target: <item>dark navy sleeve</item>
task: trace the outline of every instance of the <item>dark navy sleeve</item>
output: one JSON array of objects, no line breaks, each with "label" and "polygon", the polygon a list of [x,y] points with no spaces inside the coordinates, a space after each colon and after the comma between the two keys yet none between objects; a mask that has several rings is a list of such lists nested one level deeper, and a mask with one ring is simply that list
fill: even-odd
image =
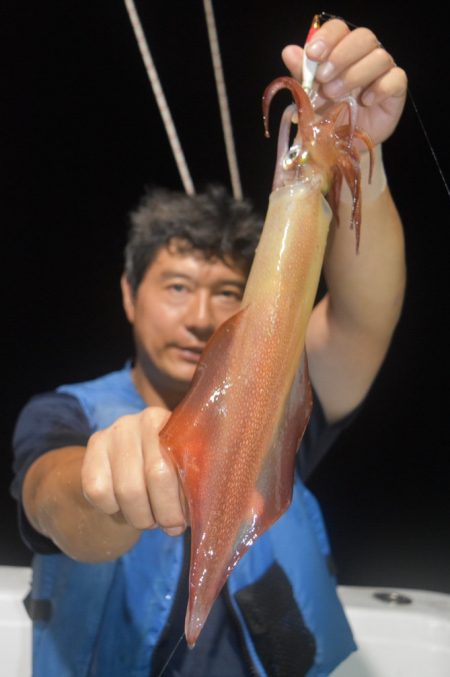
[{"label": "dark navy sleeve", "polygon": [[32,551],[42,554],[51,554],[59,551],[52,541],[35,531],[28,521],[24,512],[22,504],[22,486],[25,475],[32,463],[43,454],[51,450],[67,446],[85,446],[92,432],[85,414],[79,402],[74,396],[63,393],[50,392],[33,397],[25,406],[21,412],[17,421],[13,438],[14,461],[13,463],[14,477],[11,487],[11,493],[18,502],[18,511],[19,527],[22,539]]},{"label": "dark navy sleeve", "polygon": [[301,477],[304,482],[308,481],[313,471],[324,458],[342,432],[347,428],[357,415],[360,410],[362,405],[360,405],[347,415],[333,424],[329,424],[326,420],[321,403],[316,393],[313,393],[313,408],[309,423],[304,435],[297,458],[297,467]]}]

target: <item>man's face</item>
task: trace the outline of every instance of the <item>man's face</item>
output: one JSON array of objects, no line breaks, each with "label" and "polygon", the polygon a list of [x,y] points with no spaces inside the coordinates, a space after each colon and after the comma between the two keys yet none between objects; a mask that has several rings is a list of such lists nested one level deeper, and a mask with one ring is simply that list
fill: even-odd
[{"label": "man's face", "polygon": [[146,377],[154,387],[173,388],[177,391],[186,389],[191,380],[203,349],[208,339],[219,326],[239,309],[246,281],[246,274],[236,265],[227,265],[219,259],[206,260],[200,251],[181,253],[174,246],[161,249],[147,270],[134,298],[127,282],[123,279],[124,304],[128,319],[133,324],[137,353],[137,367],[142,369]]}]

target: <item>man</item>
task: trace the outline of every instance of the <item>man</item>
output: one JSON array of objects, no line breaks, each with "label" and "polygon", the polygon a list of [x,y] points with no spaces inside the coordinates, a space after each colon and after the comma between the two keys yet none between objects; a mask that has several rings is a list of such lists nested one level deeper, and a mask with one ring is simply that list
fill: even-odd
[{"label": "man", "polygon": [[[63,386],[56,393],[32,400],[22,414],[15,433],[17,477],[13,489],[21,504],[21,528],[25,539],[36,552],[31,613],[34,617],[34,675],[157,675],[181,635],[186,592],[187,538],[181,538],[190,520],[176,471],[159,448],[158,432],[187,390],[204,344],[218,326],[238,310],[259,226],[245,204],[238,206],[217,190],[195,198],[161,193],[148,196],[134,215],[122,285],[124,309],[133,328],[136,351],[134,366],[85,384]],[[354,647],[334,591],[334,579],[326,568],[329,548],[315,501],[297,477],[292,509],[250,549],[229,579],[229,585],[214,608],[193,652],[180,648],[167,667],[167,675],[245,675],[250,674],[327,675]],[[328,292],[312,312],[307,335],[307,350],[316,403],[300,460],[304,478],[367,394],[385,356],[401,310],[405,280],[402,226],[386,185],[380,152],[377,148],[373,181],[367,186],[368,159],[363,157],[362,238],[359,254],[355,256],[354,234],[348,231],[352,199],[343,188],[339,209],[341,227],[331,230],[324,266]],[[309,56],[320,62],[316,77],[323,103],[354,90],[361,101],[358,123],[378,145],[390,136],[399,120],[405,100],[406,77],[367,28],[350,32],[343,22],[334,19],[323,26],[308,45]],[[291,74],[301,80],[302,48],[290,45],[282,54]]]}]

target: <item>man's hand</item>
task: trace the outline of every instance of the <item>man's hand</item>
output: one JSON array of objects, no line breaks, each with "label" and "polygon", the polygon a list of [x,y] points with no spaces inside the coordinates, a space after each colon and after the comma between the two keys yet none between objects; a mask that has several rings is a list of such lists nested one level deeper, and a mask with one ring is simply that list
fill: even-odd
[{"label": "man's hand", "polygon": [[[368,28],[358,28],[351,31],[343,21],[334,19],[325,23],[315,34],[306,47],[306,53],[309,58],[319,63],[315,79],[318,92],[317,110],[327,106],[330,102],[350,94],[354,95],[360,104],[357,123],[371,138],[374,144],[382,143],[392,134],[401,116],[405,101],[407,89],[407,78],[405,72],[395,65],[394,59],[382,46],[374,34]],[[282,52],[284,63],[294,77],[302,81],[303,48],[295,45],[288,45]]]},{"label": "man's hand", "polygon": [[89,503],[102,513],[122,517],[131,526],[138,530],[151,529],[159,527],[170,535],[178,535],[183,532],[188,521],[187,505],[175,467],[162,450],[159,443],[159,432],[171,414],[167,410],[156,407],[150,407],[138,414],[121,417],[110,427],[94,434],[89,440],[81,472],[82,491]]}]

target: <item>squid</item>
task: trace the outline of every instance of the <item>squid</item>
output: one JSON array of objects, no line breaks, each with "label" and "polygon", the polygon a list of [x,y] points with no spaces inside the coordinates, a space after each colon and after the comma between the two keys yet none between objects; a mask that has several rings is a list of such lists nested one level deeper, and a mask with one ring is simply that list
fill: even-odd
[{"label": "squid", "polygon": [[[366,134],[355,126],[355,101],[347,99],[331,106],[326,115],[318,120],[305,90],[293,78],[282,77],[275,80],[266,88],[263,98],[263,115],[267,136],[269,107],[274,96],[280,89],[289,89],[294,101],[285,111],[281,120],[274,184],[261,237],[247,283],[240,311],[222,324],[209,341],[201,357],[188,393],[174,411],[160,434],[162,446],[175,463],[188,503],[192,530],[188,605],[186,614],[185,635],[189,647],[194,646],[213,604],[230,574],[246,551],[288,508],[291,502],[296,454],[311,412],[312,400],[305,350],[306,331],[317,293],[332,211],[324,196],[327,192],[331,207],[336,206],[342,181],[346,181],[353,195],[352,224],[359,247],[361,211],[358,140],[372,151],[372,144]],[[297,125],[297,133],[291,145],[289,139],[293,120]]]}]

